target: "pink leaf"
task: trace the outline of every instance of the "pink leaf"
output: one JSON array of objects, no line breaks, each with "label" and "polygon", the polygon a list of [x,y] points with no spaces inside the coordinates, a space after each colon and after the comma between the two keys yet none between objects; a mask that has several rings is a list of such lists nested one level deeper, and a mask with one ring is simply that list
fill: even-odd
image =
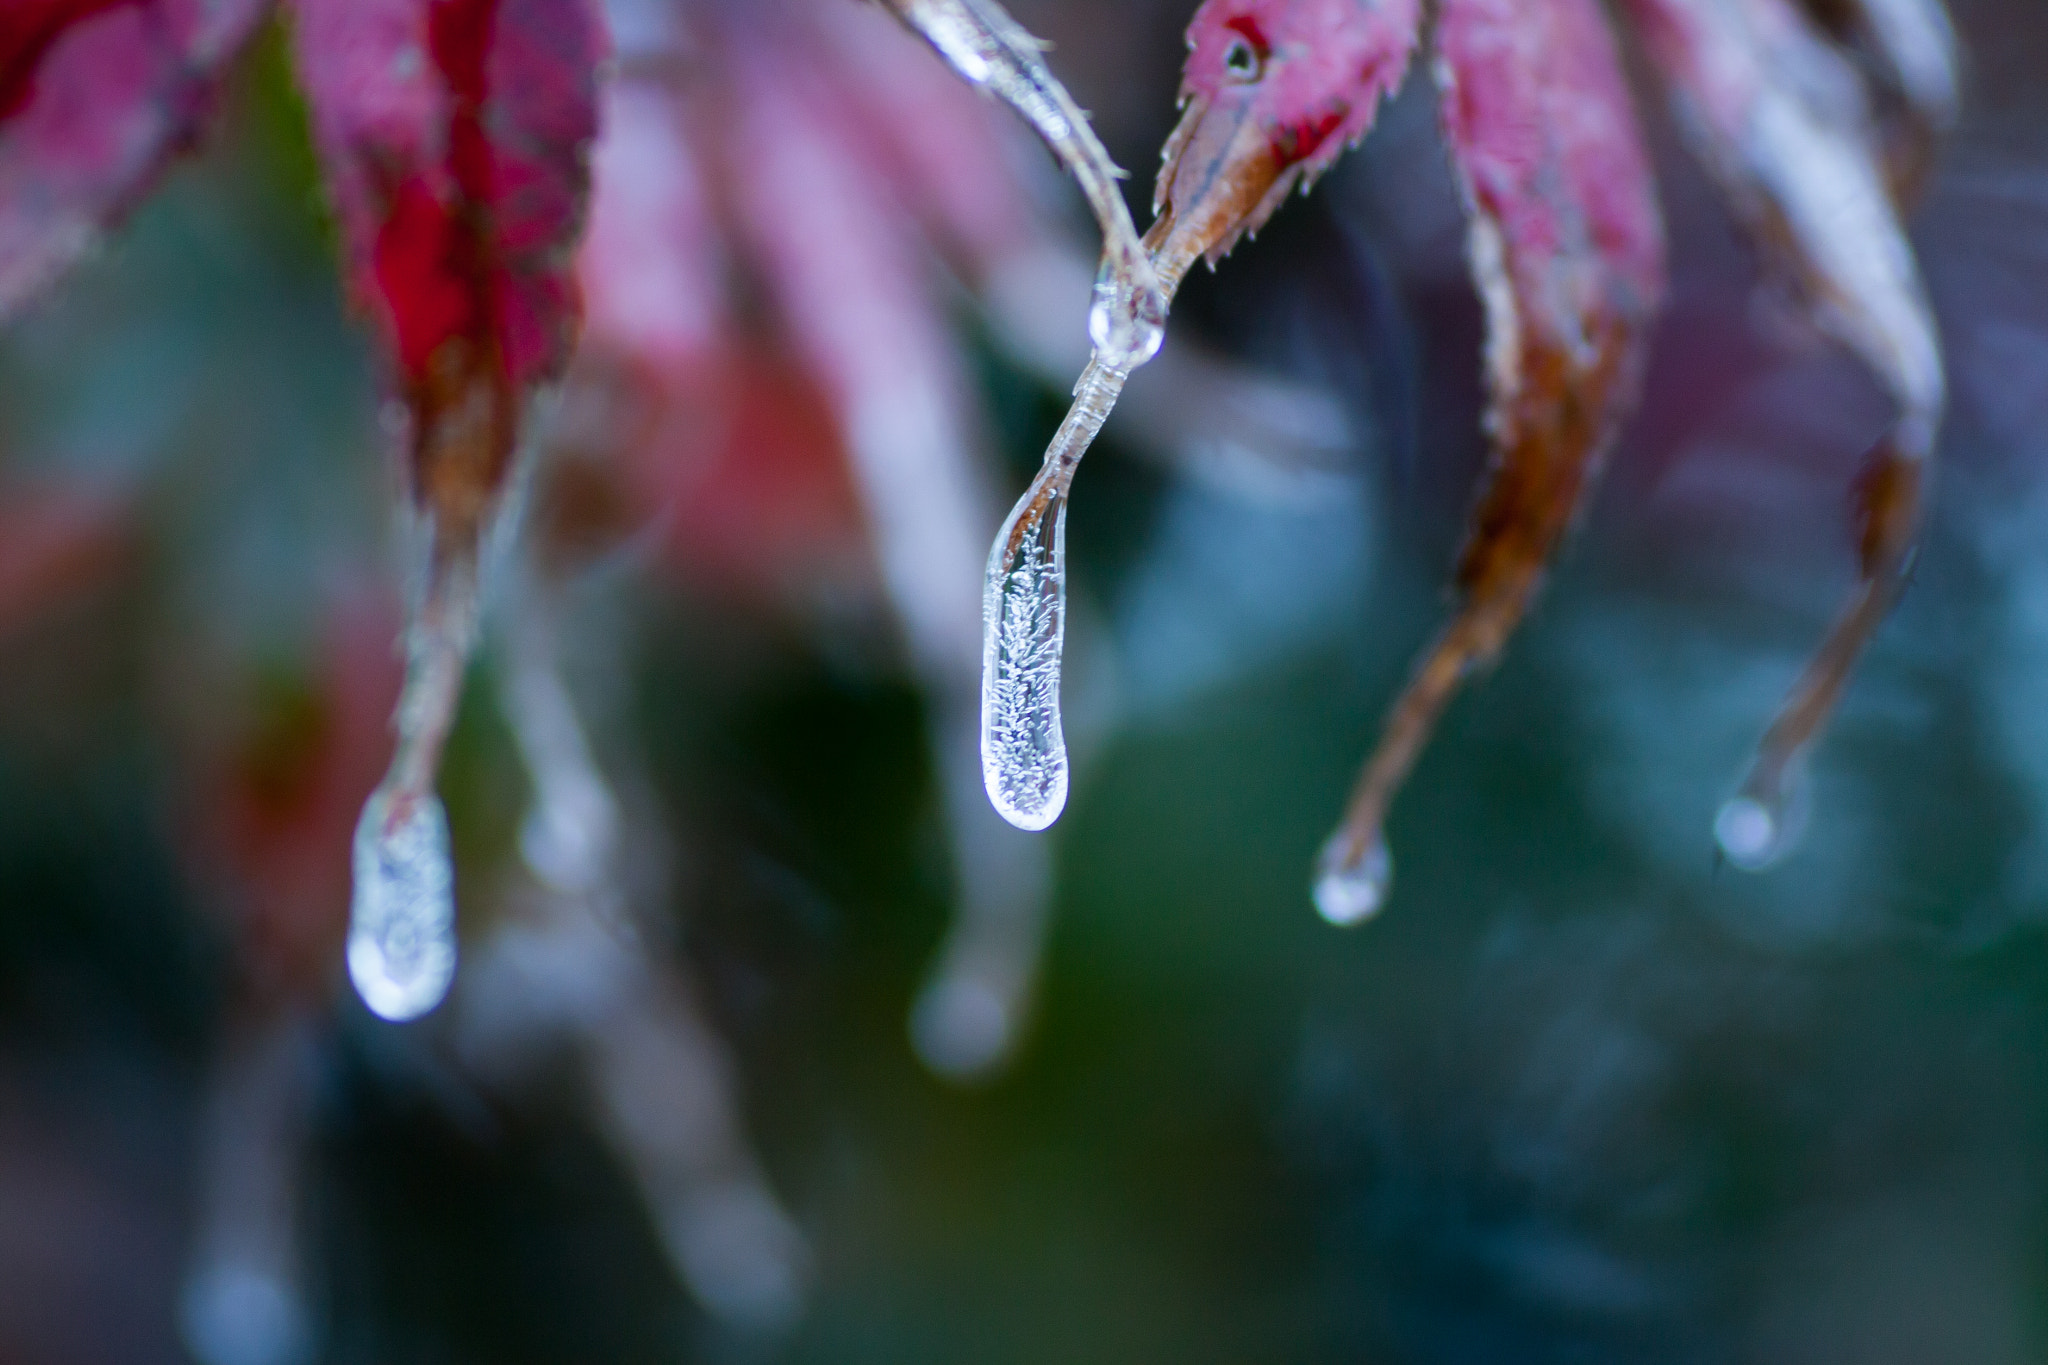
[{"label": "pink leaf", "polygon": [[8,0],[0,9],[0,317],[5,317],[69,266],[105,228],[140,197],[170,155],[194,137],[225,70],[267,8],[268,0]]}]

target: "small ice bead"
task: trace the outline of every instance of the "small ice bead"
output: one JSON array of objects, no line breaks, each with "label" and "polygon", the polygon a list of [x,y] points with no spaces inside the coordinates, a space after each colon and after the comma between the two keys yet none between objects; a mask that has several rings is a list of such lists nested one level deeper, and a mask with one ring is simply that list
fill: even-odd
[{"label": "small ice bead", "polygon": [[1090,338],[1097,356],[1113,369],[1128,370],[1147,363],[1159,350],[1166,330],[1167,304],[1156,289],[1136,286],[1112,257],[1105,260],[1095,286],[1089,321]]},{"label": "small ice bead", "polygon": [[379,790],[366,804],[354,838],[351,922],[347,954],[350,975],[365,1004],[377,1015],[397,1023],[414,1019],[434,1008],[444,997],[454,974],[456,953],[449,840],[445,813],[439,800],[430,794],[409,799],[393,822],[390,795]]},{"label": "small ice bead", "polygon": [[1349,837],[1342,830],[1327,844],[1319,862],[1318,875],[1312,894],[1318,913],[1330,924],[1341,927],[1354,926],[1373,916],[1383,907],[1390,887],[1392,868],[1390,855],[1384,840],[1376,835],[1356,857],[1351,856]]},{"label": "small ice bead", "polygon": [[1016,520],[1005,527],[992,554],[984,601],[984,661],[981,738],[985,788],[995,808],[1012,825],[1031,832],[1046,829],[1061,815],[1068,794],[1069,772],[1060,708],[1064,615],[1063,533],[1064,497],[1059,497],[1025,535],[1014,560],[1006,566],[1003,554]]}]

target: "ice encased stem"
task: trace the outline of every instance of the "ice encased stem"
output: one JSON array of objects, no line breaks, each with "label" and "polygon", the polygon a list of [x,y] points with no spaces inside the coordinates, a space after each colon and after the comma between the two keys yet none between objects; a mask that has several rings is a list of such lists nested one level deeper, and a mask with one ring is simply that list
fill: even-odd
[{"label": "ice encased stem", "polygon": [[352,981],[371,1011],[399,1023],[423,1015],[441,1001],[453,978],[456,954],[452,879],[446,818],[440,801],[432,793],[394,793],[380,789],[366,805],[355,834],[353,853],[354,890],[347,955]]},{"label": "ice encased stem", "polygon": [[353,839],[351,919],[347,955],[351,978],[368,1008],[385,1019],[400,1023],[427,1013],[443,999],[454,975],[456,956],[452,870],[446,814],[434,790],[440,758],[453,722],[477,625],[477,563],[472,555],[457,555],[432,565],[426,593],[408,634],[407,674],[397,713],[398,745],[386,777],[367,801]]},{"label": "ice encased stem", "polygon": [[1017,507],[992,550],[984,597],[984,674],[981,737],[984,778],[991,801],[1008,822],[1028,831],[1047,828],[1062,812],[1068,791],[1068,765],[1059,702],[1065,618],[1064,520],[1067,489],[1048,464]]},{"label": "ice encased stem", "polygon": [[1062,813],[1070,781],[1059,700],[1066,610],[1065,511],[1074,470],[1119,397],[1128,373],[1098,357],[1089,364],[1076,388],[1074,404],[1050,446],[1043,466],[1006,521],[992,548],[985,581],[981,741],[984,781],[992,803],[1009,822],[1025,830],[1044,830]]},{"label": "ice encased stem", "polygon": [[1102,263],[1090,316],[1090,335],[1097,354],[1112,366],[1127,370],[1143,364],[1155,354],[1164,336],[1169,296],[1141,242],[1117,184],[1122,175],[1090,128],[1086,116],[1042,60],[1042,46],[994,0],[886,0],[903,19],[926,38],[962,77],[995,93],[1029,121],[1081,187],[1103,234]]}]

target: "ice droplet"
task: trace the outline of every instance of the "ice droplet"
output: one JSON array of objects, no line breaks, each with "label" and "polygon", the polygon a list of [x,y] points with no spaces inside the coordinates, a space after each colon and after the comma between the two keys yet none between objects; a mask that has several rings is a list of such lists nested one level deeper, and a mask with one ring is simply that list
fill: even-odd
[{"label": "ice droplet", "polygon": [[1383,837],[1376,833],[1360,849],[1350,832],[1341,828],[1324,847],[1312,896],[1319,913],[1328,923],[1341,927],[1354,926],[1372,917],[1383,907],[1390,887],[1392,872],[1391,858]]},{"label": "ice droplet", "polygon": [[1034,831],[1049,827],[1063,811],[1070,775],[1059,709],[1065,611],[1064,482],[1049,464],[1013,510],[991,552],[984,594],[984,661],[981,716],[981,748],[985,788],[997,811],[1018,828]]},{"label": "ice droplet", "polygon": [[454,912],[448,830],[443,804],[430,793],[397,796],[379,789],[366,804],[354,837],[351,918],[347,957],[351,978],[367,1006],[381,1017],[398,1023],[414,1019],[434,1008],[445,996],[455,970]]},{"label": "ice droplet", "polygon": [[1752,782],[1720,808],[1714,822],[1714,836],[1722,852],[1731,863],[1745,871],[1763,871],[1782,859],[1795,847],[1805,827],[1809,807],[1805,782],[1793,779],[1770,784]]},{"label": "ice droplet", "polygon": [[1095,286],[1088,328],[1096,356],[1108,367],[1126,371],[1143,365],[1155,356],[1163,342],[1170,304],[1149,268],[1139,271],[1112,252],[1105,254]]}]

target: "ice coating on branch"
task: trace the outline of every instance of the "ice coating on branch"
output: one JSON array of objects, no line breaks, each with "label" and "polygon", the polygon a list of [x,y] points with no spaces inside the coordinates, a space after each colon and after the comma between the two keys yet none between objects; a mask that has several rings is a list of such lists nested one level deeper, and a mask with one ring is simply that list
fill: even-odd
[{"label": "ice coating on branch", "polygon": [[993,92],[1017,110],[1034,127],[1078,182],[1101,227],[1105,244],[1090,319],[1090,335],[1098,354],[1110,365],[1128,370],[1149,360],[1162,342],[1169,298],[1142,246],[1116,183],[1121,175],[1092,131],[1086,117],[1042,60],[1042,45],[1019,26],[995,0],[883,0],[907,24],[924,36],[962,77]]},{"label": "ice coating on branch", "polygon": [[213,102],[220,80],[268,7],[268,0],[10,0],[0,6],[0,318],[5,318],[63,271],[146,190],[169,156],[192,141]]},{"label": "ice coating on branch", "polygon": [[[1471,269],[1487,316],[1489,415],[1495,457],[1457,570],[1460,607],[1396,703],[1339,828],[1325,851],[1317,900],[1327,919],[1351,923],[1378,906],[1391,874],[1382,826],[1389,806],[1455,691],[1474,670],[1495,661],[1539,589],[1545,571],[1637,396],[1647,336],[1664,288],[1664,242],[1649,166],[1614,43],[1597,0],[1443,0],[1438,10],[1436,68],[1446,141],[1467,203]],[[1345,886],[1371,888],[1371,895],[1339,896]]]},{"label": "ice coating on branch", "polygon": [[434,795],[391,794],[380,790],[366,805],[353,843],[354,894],[347,956],[351,979],[370,1010],[389,1021],[404,1022],[421,1016],[439,1004],[453,978],[456,958],[452,873],[445,813]]},{"label": "ice coating on branch", "polygon": [[[1897,403],[1897,421],[1871,452],[1856,490],[1855,511],[1862,579],[1761,741],[1753,768],[1717,826],[1717,835],[1748,827],[1745,811],[1777,812],[1793,773],[1825,726],[1863,650],[1904,587],[1917,543],[1930,467],[1947,396],[1939,339],[1910,244],[1901,226],[1867,89],[1857,71],[1788,0],[1629,0],[1653,57],[1663,71],[1702,156],[1723,182],[1760,242],[1793,271],[1816,321],[1869,366]],[[1721,837],[1724,853],[1746,866],[1742,841]],[[1783,852],[1783,834],[1773,839],[1772,858]]]},{"label": "ice coating on branch", "polygon": [[[1168,144],[1155,193],[1156,219],[1144,240],[1168,302],[1196,260],[1218,261],[1246,232],[1256,230],[1295,184],[1307,185],[1370,126],[1382,99],[1398,86],[1415,43],[1419,18],[1415,0],[1268,0],[1264,3],[1210,1],[1191,22],[1183,118]],[[983,776],[995,807],[1021,829],[1042,829],[1058,816],[1069,784],[1058,697],[1065,612],[1063,516],[1074,472],[1121,394],[1129,370],[1098,351],[1076,385],[1073,406],[1049,445],[1042,468],[996,538],[984,582]]]}]

